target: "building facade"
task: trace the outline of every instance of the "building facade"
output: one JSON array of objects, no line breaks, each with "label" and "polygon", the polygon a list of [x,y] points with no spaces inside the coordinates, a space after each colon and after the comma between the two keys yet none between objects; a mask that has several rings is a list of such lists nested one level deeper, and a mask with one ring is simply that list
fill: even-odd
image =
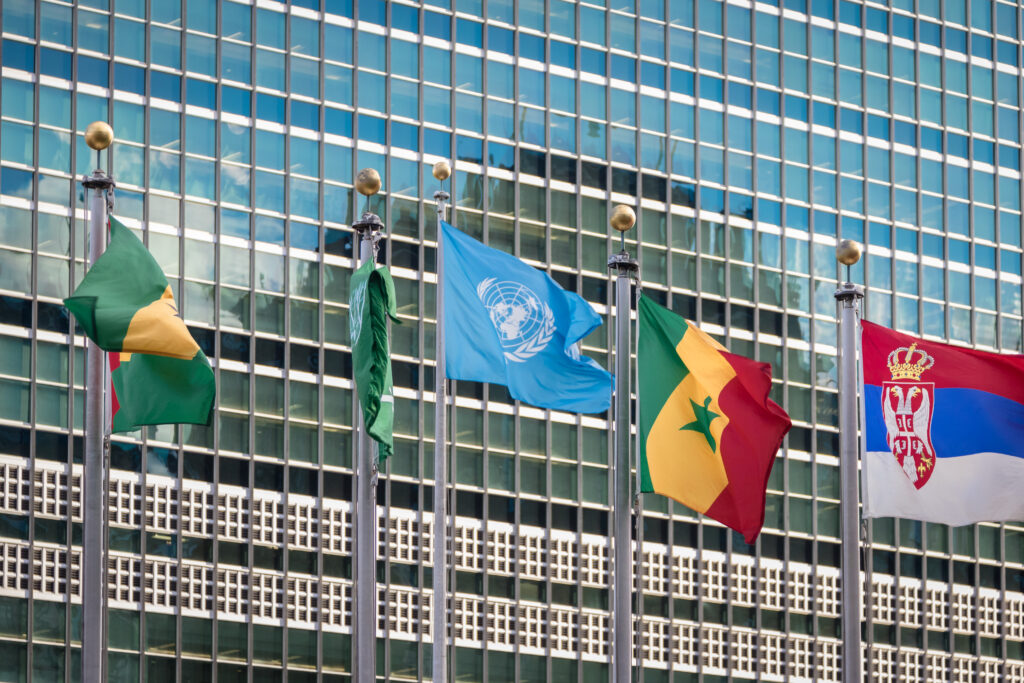
[{"label": "building facade", "polygon": [[[351,183],[363,166],[379,170],[385,190],[368,204],[388,225],[381,253],[395,276],[401,324],[393,327],[396,444],[378,485],[378,674],[395,681],[430,678],[435,244],[432,162],[453,159],[454,224],[548,272],[608,315],[609,208],[629,202],[639,217],[627,246],[639,255],[644,291],[722,339],[732,351],[773,363],[775,398],[795,420],[770,479],[765,528],[756,545],[662,497],[644,497],[639,666],[647,683],[840,680],[836,240],[849,237],[867,244],[851,278],[867,284],[866,317],[902,330],[988,349],[1021,351],[1021,7],[997,0],[902,0],[768,0],[423,0],[254,0],[3,0],[0,24],[0,681],[78,681],[84,344],[60,303],[83,275],[85,217],[79,178],[96,164],[81,135],[91,120],[110,121],[118,142],[100,157],[117,181],[113,212],[141,235],[171,280],[184,317],[216,367],[219,406],[210,427],[161,427],[113,437],[109,494],[109,664],[112,681],[342,681],[351,669],[353,385],[347,326],[348,280],[354,265],[351,220],[365,209]],[[503,388],[462,382],[453,391],[454,676],[457,681],[609,681],[611,443],[608,415],[578,416],[516,405]],[[865,637],[875,681],[1024,681],[1024,525],[947,526],[878,519],[867,527]],[[611,368],[611,331],[607,324],[585,339],[584,352]]]}]

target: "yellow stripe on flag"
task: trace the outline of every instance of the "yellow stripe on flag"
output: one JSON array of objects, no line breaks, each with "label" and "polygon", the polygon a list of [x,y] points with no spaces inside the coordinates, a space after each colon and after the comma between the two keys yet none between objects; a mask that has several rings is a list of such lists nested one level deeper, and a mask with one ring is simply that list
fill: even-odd
[{"label": "yellow stripe on flag", "polygon": [[[652,483],[658,492],[676,499],[702,513],[710,507],[729,483],[721,456],[721,437],[730,420],[718,404],[719,394],[737,373],[719,352],[726,350],[720,344],[690,323],[687,331],[675,349],[689,371],[667,400],[653,425],[646,442],[647,461]],[[707,409],[716,414],[708,427],[716,445],[713,450],[704,432],[682,428],[697,419],[693,404],[703,405],[710,396]]]},{"label": "yellow stripe on flag", "polygon": [[193,339],[182,319],[178,317],[172,291],[169,285],[162,294],[161,298],[138,310],[132,318],[122,344],[122,349],[131,352],[154,354],[188,360],[193,358],[199,350],[199,346]]}]

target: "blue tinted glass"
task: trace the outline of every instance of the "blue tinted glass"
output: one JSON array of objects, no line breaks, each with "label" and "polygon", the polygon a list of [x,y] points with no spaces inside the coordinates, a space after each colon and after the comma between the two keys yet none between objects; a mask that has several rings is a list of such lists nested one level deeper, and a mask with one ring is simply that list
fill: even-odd
[{"label": "blue tinted glass", "polygon": [[319,122],[319,106],[315,104],[295,100],[291,100],[291,124],[306,129],[319,131],[320,127]]},{"label": "blue tinted glass", "polygon": [[227,86],[221,86],[222,109],[226,111],[243,116],[251,116],[251,94],[249,91]]},{"label": "blue tinted glass", "polygon": [[418,12],[416,8],[398,3],[391,3],[391,24],[392,28],[403,30],[413,33],[419,33],[419,23]]},{"label": "blue tinted glass", "polygon": [[630,82],[636,82],[636,60],[632,58],[626,57],[616,54],[611,54],[611,77]]},{"label": "blue tinted glass", "polygon": [[325,132],[346,137],[352,137],[352,113],[348,111],[325,107]]},{"label": "blue tinted glass", "polygon": [[999,165],[1016,170],[1020,170],[1020,161],[1021,149],[1005,145],[999,145]]},{"label": "blue tinted glass", "polygon": [[71,79],[72,75],[72,53],[55,50],[47,48],[40,48],[40,71],[44,74],[64,79]]},{"label": "blue tinted glass", "polygon": [[758,111],[772,114],[777,116],[781,114],[780,95],[778,92],[762,88],[757,88],[757,107]]},{"label": "blue tinted glass", "polygon": [[751,86],[741,83],[728,81],[728,96],[729,104],[733,106],[737,106],[749,109],[752,109],[752,94],[753,90]]},{"label": "blue tinted glass", "polygon": [[981,161],[990,164],[994,164],[994,143],[975,138],[973,141],[974,145],[974,160]]},{"label": "blue tinted glass", "polygon": [[493,142],[488,142],[488,164],[494,167],[509,170],[514,170],[515,166],[515,147]]},{"label": "blue tinted glass", "polygon": [[456,139],[456,158],[460,160],[466,161],[477,164],[483,164],[483,140],[467,136],[459,135]]},{"label": "blue tinted glass", "polygon": [[888,22],[889,13],[878,9],[868,7],[865,8],[866,14],[866,27],[867,29],[883,33],[889,33]]},{"label": "blue tinted glass", "polygon": [[969,137],[950,132],[947,135],[948,154],[958,156],[966,159],[968,157]]},{"label": "blue tinted glass", "polygon": [[120,63],[115,63],[115,88],[119,90],[124,90],[136,93],[141,95],[145,94],[145,70],[143,69]]},{"label": "blue tinted glass", "polygon": [[456,20],[456,41],[460,43],[482,48],[483,36],[483,24],[478,22],[460,18]]},{"label": "blue tinted glass", "polygon": [[551,62],[556,65],[571,69],[575,69],[575,46],[571,44],[555,40],[550,40],[550,46]]},{"label": "blue tinted glass", "polygon": [[1004,41],[998,41],[998,47],[997,58],[1000,63],[1016,66],[1018,62],[1018,46],[1017,44]]},{"label": "blue tinted glass", "polygon": [[544,38],[530,34],[520,32],[519,37],[519,52],[520,56],[542,62],[545,62],[545,43]]},{"label": "blue tinted glass", "polygon": [[107,61],[79,55],[78,60],[78,79],[83,82],[104,87],[108,86],[108,75],[109,63]]},{"label": "blue tinted glass", "polygon": [[214,109],[216,105],[216,84],[191,78],[186,80],[186,102],[190,105],[201,107],[209,109]]},{"label": "blue tinted glass", "polygon": [[153,70],[150,73],[150,96],[176,102],[180,102],[181,96],[181,77]]},{"label": "blue tinted glass", "polygon": [[451,40],[451,16],[429,11],[424,11],[424,31],[427,35],[444,40]]},{"label": "blue tinted glass", "polygon": [[861,5],[847,0],[840,0],[840,22],[859,27],[861,26]]},{"label": "blue tinted glass", "polygon": [[705,99],[710,99],[719,102],[724,102],[723,95],[723,79],[712,76],[701,75],[699,78],[700,91],[699,96]]},{"label": "blue tinted glass", "polygon": [[946,27],[945,34],[946,48],[952,50],[963,53],[967,53],[967,32],[950,27]]},{"label": "blue tinted glass", "polygon": [[836,109],[834,105],[821,102],[813,102],[814,123],[818,125],[834,128],[836,127]]},{"label": "blue tinted glass", "polygon": [[597,50],[581,47],[580,51],[581,69],[585,71],[603,76],[606,72],[605,65],[605,53]]},{"label": "blue tinted glass", "polygon": [[446,132],[428,128],[424,128],[424,153],[436,155],[447,158],[451,157],[451,145],[450,134]]},{"label": "blue tinted glass", "polygon": [[807,122],[808,118],[808,100],[801,97],[790,95],[786,95],[785,104],[785,117],[797,119]]},{"label": "blue tinted glass", "polygon": [[894,140],[899,143],[912,146],[916,146],[916,126],[915,124],[899,120],[894,120],[893,124],[894,130]]},{"label": "blue tinted glass", "polygon": [[988,59],[992,59],[992,39],[977,34],[971,33],[971,53],[972,55]]},{"label": "blue tinted glass", "polygon": [[511,55],[514,50],[514,32],[510,30],[495,26],[488,26],[487,33],[488,45],[487,49]]},{"label": "blue tinted glass", "polygon": [[353,7],[352,0],[324,0],[324,11],[334,14],[351,18],[353,16]]},{"label": "blue tinted glass", "polygon": [[665,67],[649,62],[641,61],[641,84],[660,89],[665,89]]},{"label": "blue tinted glass", "polygon": [[330,60],[349,64],[353,64],[352,53],[352,29],[324,23],[324,58]]},{"label": "blue tinted glass", "polygon": [[694,96],[694,72],[686,71],[679,69],[671,69],[671,90],[674,92]]}]

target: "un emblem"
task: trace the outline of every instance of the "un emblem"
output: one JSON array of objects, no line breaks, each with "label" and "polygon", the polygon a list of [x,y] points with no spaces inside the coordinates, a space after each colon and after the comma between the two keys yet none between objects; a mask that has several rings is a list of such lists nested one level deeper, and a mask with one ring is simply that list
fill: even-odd
[{"label": "un emblem", "polygon": [[365,310],[365,302],[366,290],[369,278],[366,278],[357,286],[350,296],[349,309],[349,320],[350,338],[351,346],[355,346],[360,336]]},{"label": "un emblem", "polygon": [[524,362],[544,349],[552,339],[555,330],[554,317],[550,307],[531,290],[520,283],[509,281],[499,281],[495,278],[486,278],[477,285],[477,294],[488,312],[497,333],[506,358],[514,362]]}]

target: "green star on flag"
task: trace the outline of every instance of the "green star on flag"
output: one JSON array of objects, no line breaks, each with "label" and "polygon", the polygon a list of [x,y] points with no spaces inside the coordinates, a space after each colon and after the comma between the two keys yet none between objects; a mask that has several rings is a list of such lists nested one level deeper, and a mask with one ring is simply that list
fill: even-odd
[{"label": "green star on flag", "polygon": [[711,396],[705,398],[703,406],[690,399],[690,402],[693,409],[695,420],[681,427],[679,431],[686,430],[698,432],[704,434],[713,452],[716,448],[716,443],[710,429],[711,421],[721,416],[710,410]]}]

